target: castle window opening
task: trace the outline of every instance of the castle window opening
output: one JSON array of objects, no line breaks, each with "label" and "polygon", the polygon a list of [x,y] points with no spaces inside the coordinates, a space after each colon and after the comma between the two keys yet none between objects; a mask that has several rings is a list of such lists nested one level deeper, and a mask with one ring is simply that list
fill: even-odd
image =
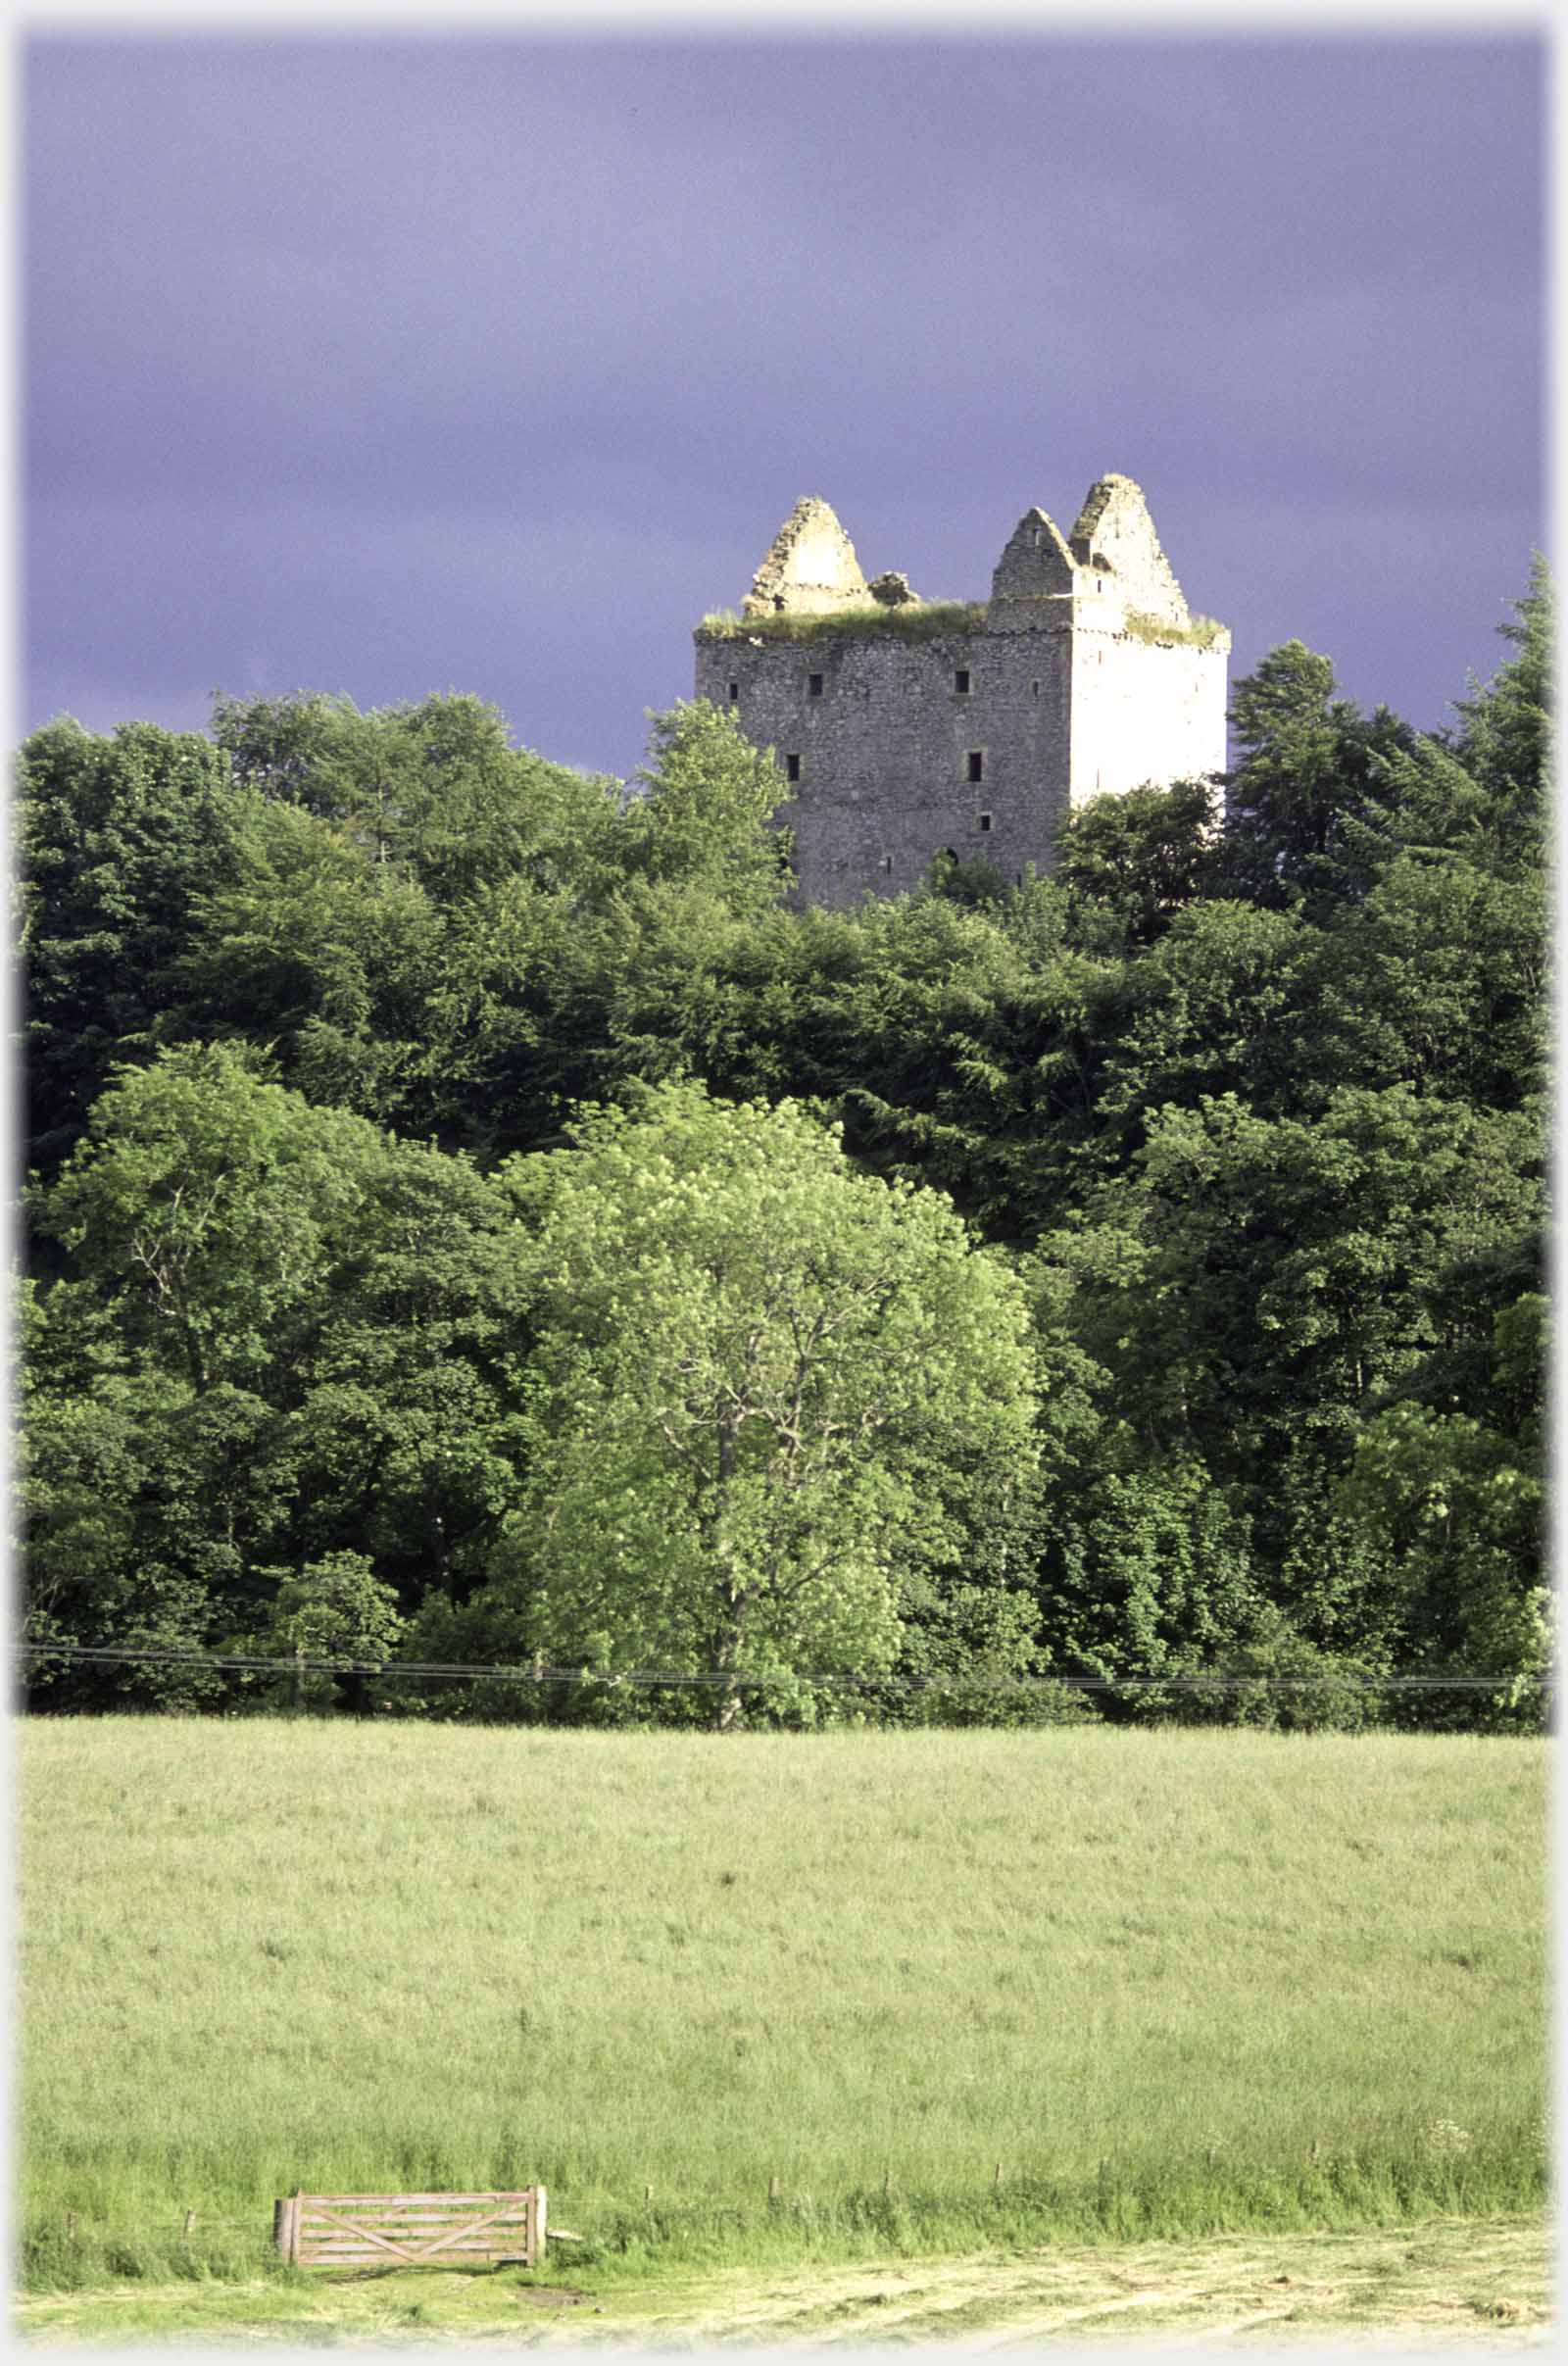
[{"label": "castle window opening", "polygon": [[801,776],[801,757],[799,753],[787,753],[785,759],[787,778],[792,782],[798,782]]},{"label": "castle window opening", "polygon": [[813,698],[820,697],[823,692],[823,674],[819,672],[813,672],[808,675],[808,695]]},{"label": "castle window opening", "polygon": [[728,698],[730,703],[738,703],[740,694],[740,686],[738,680],[731,680],[728,684]]},{"label": "castle window opening", "polygon": [[966,759],[967,778],[970,783],[978,783],[984,778],[984,764],[983,751],[969,751]]},{"label": "castle window opening", "polygon": [[1040,693],[1040,683],[1038,679],[1034,679],[1032,683],[1032,696],[1038,700]]},{"label": "castle window opening", "polygon": [[970,690],[970,671],[965,668],[957,668],[955,672],[955,679],[954,683],[956,694],[968,694]]},{"label": "castle window opening", "polygon": [[886,873],[891,873],[893,866],[893,859],[891,855],[884,855],[881,861],[881,870]]},{"label": "castle window opening", "polygon": [[978,814],[978,827],[983,832],[990,832],[993,825],[993,818],[991,813],[987,812]]}]

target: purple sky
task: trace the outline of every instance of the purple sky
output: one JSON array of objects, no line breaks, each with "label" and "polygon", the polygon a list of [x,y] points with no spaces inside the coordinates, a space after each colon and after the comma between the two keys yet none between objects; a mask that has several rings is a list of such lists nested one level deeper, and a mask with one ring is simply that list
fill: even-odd
[{"label": "purple sky", "polygon": [[1429,726],[1505,653],[1494,635],[1544,539],[1544,48],[1540,38],[1088,38],[980,39],[32,38],[24,50],[25,728],[67,710],[97,729],[133,715],[200,727],[212,692],[346,691],[364,707],[458,687],[498,704],[521,741],[561,760],[624,773],[641,760],[645,710],[691,694],[691,629],[707,608],[738,604],[776,526],[803,491],[834,503],[868,573],[902,567],[925,597],[982,597],[1011,525],[1035,502],[1066,528],[1093,477],[1113,468],[1139,478],[1190,603],[1233,626],[1233,678],[1293,634],[1332,656],[1346,691]]}]

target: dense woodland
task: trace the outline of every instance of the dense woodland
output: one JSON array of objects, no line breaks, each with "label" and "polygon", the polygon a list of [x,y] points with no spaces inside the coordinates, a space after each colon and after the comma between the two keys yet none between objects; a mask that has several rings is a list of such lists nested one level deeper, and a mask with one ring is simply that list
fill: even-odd
[{"label": "dense woodland", "polygon": [[[396,1713],[601,1722],[1024,1721],[1071,1715],[1521,1727],[1541,1719],[1548,581],[1539,568],[1495,673],[1436,736],[1339,697],[1329,662],[1290,642],[1233,690],[1237,770],[1223,783],[1098,800],[1071,822],[1054,875],[1015,885],[950,863],[915,894],[837,913],[789,907],[784,781],[720,712],[696,704],[656,718],[638,795],[518,750],[497,712],[466,695],[362,715],[342,698],[219,699],[210,735],[51,722],[21,754],[29,1262],[23,1306],[26,1639],[162,1653],[355,1659],[386,1673],[307,1676],[307,1703]],[[25,1680],[35,1709],[287,1707],[298,1678],[187,1663],[36,1656]],[[413,1662],[530,1669],[527,1684],[417,1675]],[[1391,1674],[1485,1677],[1473,1691],[1380,1688]],[[1059,1677],[1145,1679],[1140,1689],[1068,1695]],[[1202,1671],[1250,1681],[1220,1693],[1180,1685]]]}]

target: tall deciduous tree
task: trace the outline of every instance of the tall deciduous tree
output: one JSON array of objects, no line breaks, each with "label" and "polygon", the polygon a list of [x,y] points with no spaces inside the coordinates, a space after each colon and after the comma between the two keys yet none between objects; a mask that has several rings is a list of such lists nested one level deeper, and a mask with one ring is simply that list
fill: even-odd
[{"label": "tall deciduous tree", "polygon": [[833,1134],[801,1108],[716,1105],[692,1086],[650,1094],[645,1114],[606,1113],[584,1126],[579,1148],[512,1167],[520,1201],[538,1211],[539,1342],[529,1484],[506,1550],[504,1590],[525,1594],[535,1645],[611,1672],[652,1662],[715,1683],[717,1724],[735,1721],[747,1672],[799,1681],[815,1671],[888,1668],[898,1649],[906,1581],[957,1556],[969,1509],[1013,1488],[1032,1460],[1033,1392],[1025,1296],[936,1194],[857,1176]]}]

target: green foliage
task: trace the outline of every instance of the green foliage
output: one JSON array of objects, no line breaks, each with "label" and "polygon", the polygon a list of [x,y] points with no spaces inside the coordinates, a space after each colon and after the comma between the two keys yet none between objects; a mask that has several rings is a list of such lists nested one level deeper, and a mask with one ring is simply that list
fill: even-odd
[{"label": "green foliage", "polygon": [[146,1058],[158,1022],[177,997],[177,966],[189,941],[198,899],[237,872],[246,808],[231,792],[226,756],[198,734],[175,734],[146,723],[123,724],[106,739],[64,717],[35,733],[22,749],[17,767],[17,825],[31,1163],[51,1169],[70,1152],[115,1059]]},{"label": "green foliage", "polygon": [[1338,698],[1332,663],[1294,640],[1272,652],[1233,689],[1230,721],[1242,760],[1227,779],[1225,840],[1217,863],[1222,889],[1269,906],[1303,903],[1312,917],[1322,916],[1355,891],[1365,844],[1364,831],[1384,813],[1380,790],[1391,763],[1416,749],[1415,735],[1385,709],[1367,720],[1351,701]]},{"label": "green foliage", "polygon": [[700,639],[808,642],[872,634],[915,642],[970,633],[985,626],[987,604],[914,601],[894,605],[871,601],[826,612],[779,612],[750,618],[725,610],[705,616],[697,632]]},{"label": "green foliage", "polygon": [[1128,610],[1123,620],[1123,629],[1134,639],[1153,645],[1183,645],[1210,648],[1226,629],[1217,619],[1195,614],[1183,624],[1150,612]]},{"label": "green foliage", "polygon": [[1166,789],[1150,787],[1096,798],[1073,813],[1062,835],[1055,875],[1073,899],[1080,932],[1087,922],[1116,954],[1156,941],[1174,915],[1202,893],[1214,817],[1212,791],[1205,782],[1194,780]]},{"label": "green foliage", "polygon": [[[906,1212],[936,1192],[1026,1289],[1038,1410],[1004,1485],[967,1451],[817,1477],[847,1529],[848,1607],[762,1626],[772,1683],[744,1708],[802,1722],[838,1712],[798,1674],[858,1635],[880,1674],[858,1712],[886,1718],[1054,1715],[1056,1695],[977,1690],[1029,1676],[1298,1667],[1335,1716],[1364,1714],[1368,1682],[1395,1667],[1477,1668],[1489,1689],[1410,1709],[1429,1721],[1531,1715],[1539,1665],[1540,1343],[1546,1019],[1544,830],[1551,593],[1538,567],[1497,672],[1436,737],[1340,697],[1329,661],[1290,642],[1234,688],[1238,762],[1218,828],[1201,782],[1095,801],[1069,821],[1054,877],[1007,886],[985,864],[939,864],[917,893],[829,913],[791,905],[784,783],[727,714],[696,702],[652,719],[648,764],[630,792],[518,750],[493,709],[455,694],[362,715],[347,699],[219,700],[213,741],[131,724],[104,740],[63,721],[30,739],[19,765],[33,1190],[24,1444],[30,1635],[189,1648],[266,1635],[286,1576],[356,1554],[395,1599],[410,1654],[526,1658],[538,1638],[616,1663],[678,1641],[662,1587],[712,1566],[699,1507],[644,1444],[678,1308],[717,1318],[694,1232],[653,1192],[621,1255],[627,1272],[659,1272],[638,1323],[591,1340],[535,1261],[549,1196],[519,1174],[587,1174],[624,1128],[663,1123],[727,1173],[738,1232],[760,1220],[725,1133],[771,1146],[779,1201],[850,1250],[862,1233],[827,1212],[853,1181]],[[615,1722],[699,1712],[608,1683],[421,1694],[431,1712]],[[92,1673],[39,1666],[32,1696],[58,1702],[248,1701],[263,1689],[174,1667]],[[961,629],[970,612],[875,605],[866,616],[760,619],[756,634]],[[591,1540],[617,1525],[656,1585],[589,1602]],[[1175,1685],[1136,1696],[1143,1714],[1197,1713]],[[682,1629],[679,1649],[710,1669],[714,1638]],[[784,1288],[754,1242],[748,1289]],[[1436,1486],[1460,1527],[1415,1517]],[[589,1416],[621,1444],[597,1460]]]},{"label": "green foliage", "polygon": [[[431,1584],[466,1591],[516,1490],[524,1338],[521,1245],[506,1195],[459,1159],[393,1140],[360,1118],[313,1106],[265,1078],[239,1049],[192,1046],[124,1075],[95,1107],[91,1133],[35,1207],[38,1224],[68,1255],[72,1277],[29,1299],[24,1510],[28,1524],[27,1632],[33,1639],[212,1649],[269,1632],[285,1573],[368,1557],[378,1582],[412,1602]],[[50,1701],[99,1699],[106,1681],[158,1701],[222,1692],[211,1674],[136,1672],[109,1679],[44,1664]]]},{"label": "green foliage", "polygon": [[740,918],[754,918],[779,901],[786,887],[788,841],[770,837],[767,826],[789,794],[771,761],[753,746],[727,712],[697,700],[652,719],[650,752],[654,762],[640,774],[645,794],[630,805],[625,817],[625,864],[631,874],[665,884],[706,887],[722,899],[725,911]]},{"label": "green foliage", "polygon": [[1031,1374],[1022,1297],[935,1195],[857,1177],[833,1137],[802,1109],[715,1105],[695,1088],[662,1087],[636,1119],[610,1111],[581,1128],[580,1147],[510,1170],[514,1188],[540,1227],[533,1251],[539,1282],[527,1487],[508,1533],[501,1586],[527,1602],[526,1624],[537,1649],[609,1673],[650,1665],[715,1680],[715,1721],[736,1721],[744,1673],[797,1679],[808,1697],[811,1673],[888,1668],[898,1648],[902,1593],[915,1572],[963,1563],[967,1505],[1012,1486],[1030,1461]]},{"label": "green foliage", "polygon": [[1544,860],[1555,739],[1550,713],[1554,656],[1554,591],[1544,559],[1536,555],[1529,591],[1516,605],[1514,619],[1498,628],[1515,652],[1487,686],[1474,688],[1471,698],[1457,703],[1462,722],[1455,754],[1485,794],[1488,830],[1504,862],[1538,863]]},{"label": "green foliage", "polygon": [[[363,1664],[342,1682],[349,1704],[363,1709],[367,1696],[365,1663],[382,1664],[390,1657],[407,1625],[392,1588],[376,1576],[370,1560],[357,1552],[336,1552],[295,1570],[263,1571],[277,1580],[267,1639],[276,1649],[314,1658],[349,1659]],[[331,1681],[313,1671],[309,1682],[313,1699],[321,1700],[330,1693]]]},{"label": "green foliage", "polygon": [[220,696],[215,705],[214,733],[239,780],[270,801],[293,805],[337,826],[373,865],[393,864],[442,904],[471,896],[478,888],[521,869],[551,879],[561,867],[573,874],[613,827],[618,803],[612,782],[575,774],[513,746],[500,713],[471,696],[454,694],[363,714],[346,698],[305,693],[287,699],[239,701]]}]

